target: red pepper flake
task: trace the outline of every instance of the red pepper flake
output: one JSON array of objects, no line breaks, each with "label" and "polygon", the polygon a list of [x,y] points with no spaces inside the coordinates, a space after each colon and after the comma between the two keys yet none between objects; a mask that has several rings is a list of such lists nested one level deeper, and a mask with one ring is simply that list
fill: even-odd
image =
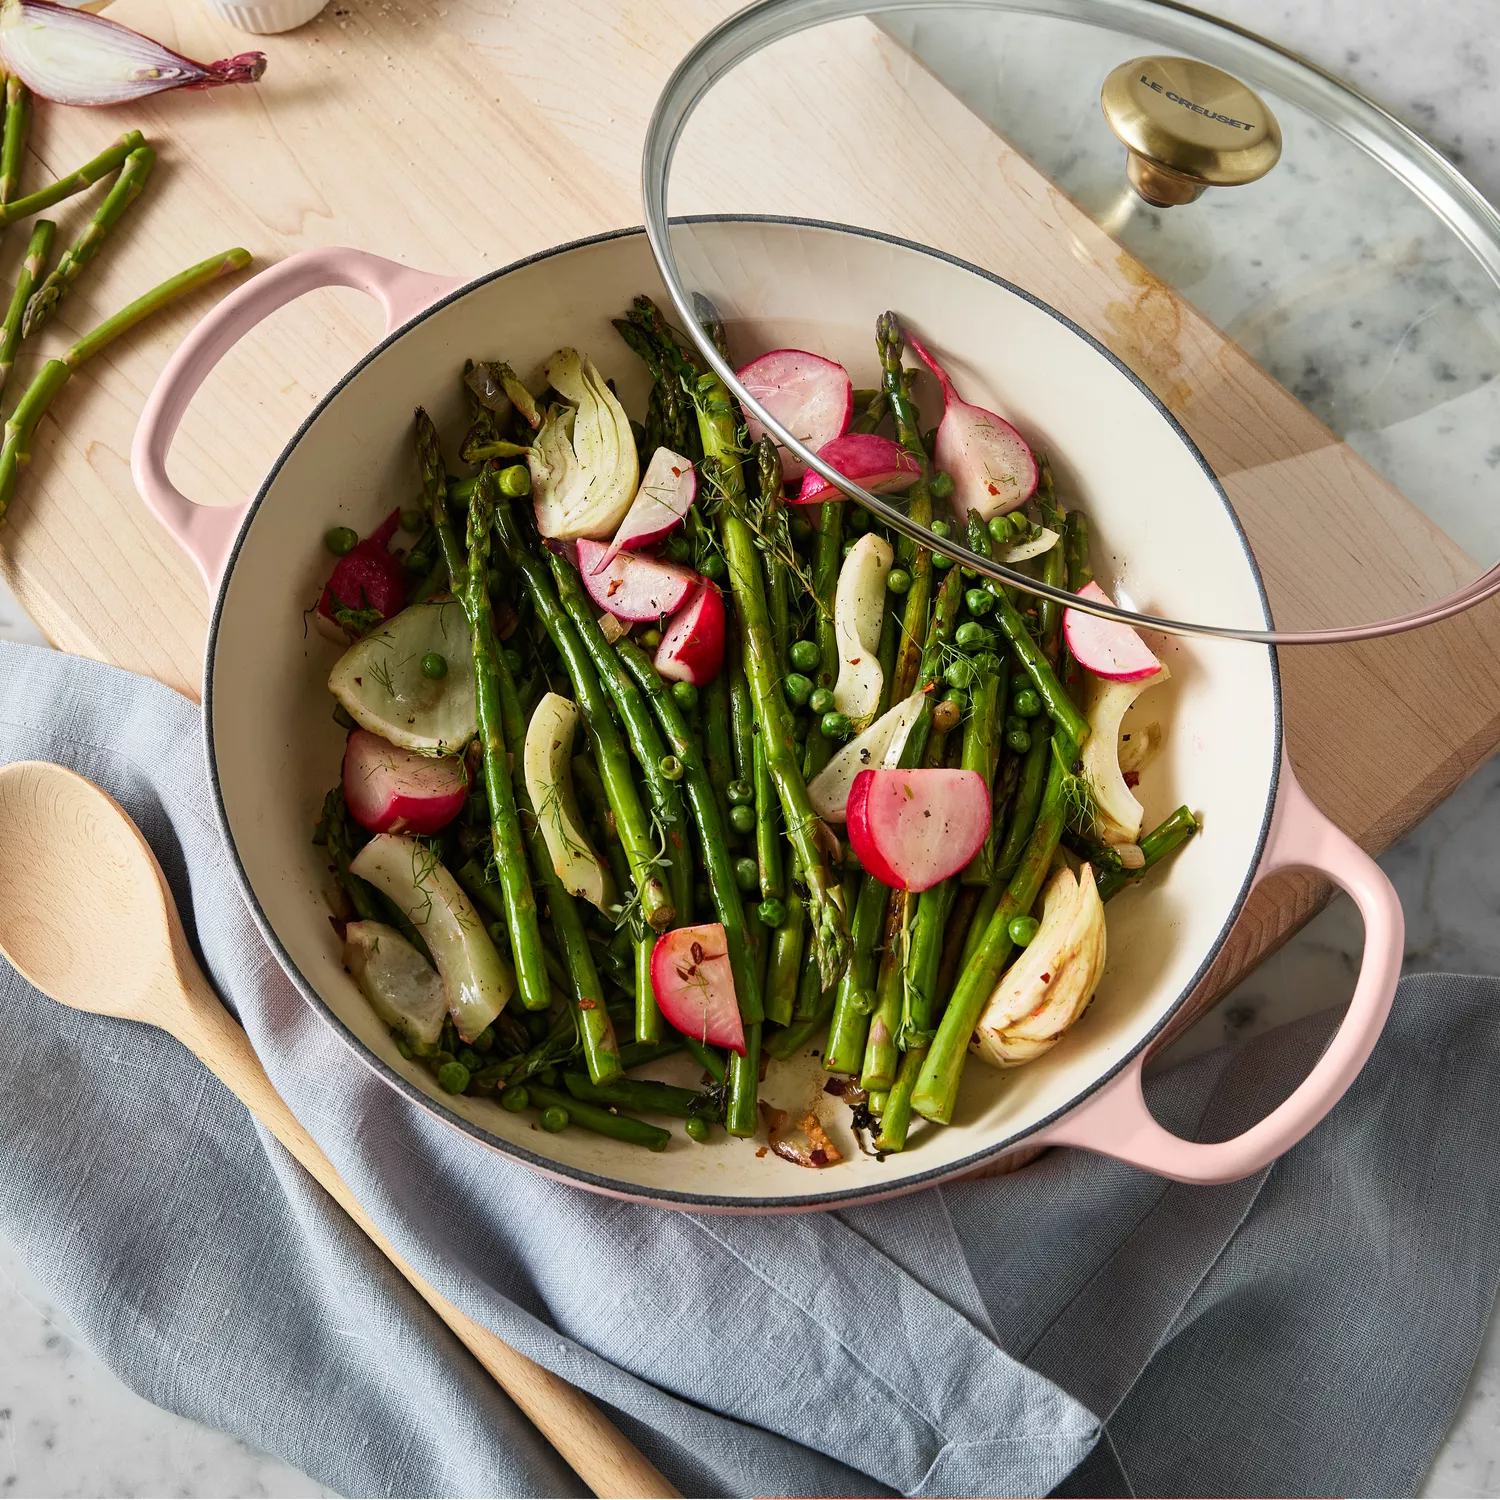
[{"label": "red pepper flake", "polygon": [[1123,778],[1125,783],[1128,788],[1134,788],[1139,785],[1140,779],[1139,773],[1135,771],[1128,771],[1123,773]]},{"label": "red pepper flake", "polygon": [[761,1158],[768,1154],[768,1147],[762,1146],[755,1153],[757,1158]]},{"label": "red pepper flake", "polygon": [[843,1096],[848,1086],[846,1079],[836,1077],[830,1077],[825,1081],[824,1092],[837,1096]]},{"label": "red pepper flake", "polygon": [[1040,980],[1044,983],[1050,983],[1052,976],[1050,973],[1043,973]]}]

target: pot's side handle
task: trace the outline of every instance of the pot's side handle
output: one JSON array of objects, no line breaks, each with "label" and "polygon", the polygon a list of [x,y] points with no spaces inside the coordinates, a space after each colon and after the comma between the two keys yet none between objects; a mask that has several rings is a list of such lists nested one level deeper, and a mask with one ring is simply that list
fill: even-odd
[{"label": "pot's side handle", "polygon": [[1104,1154],[1179,1181],[1206,1184],[1236,1181],[1263,1168],[1302,1139],[1342,1097],[1371,1053],[1385,1021],[1400,974],[1404,939],[1404,920],[1397,892],[1373,860],[1316,808],[1298,784],[1283,753],[1280,788],[1270,836],[1255,882],[1279,870],[1304,869],[1325,874],[1354,898],[1365,924],[1365,945],[1357,985],[1343,1021],[1321,1057],[1291,1096],[1252,1128],[1231,1140],[1215,1143],[1189,1142],[1166,1131],[1150,1113],[1141,1090],[1144,1054],[1084,1104],[1035,1139],[1037,1143],[1074,1145]]},{"label": "pot's side handle", "polygon": [[210,593],[215,591],[250,502],[221,506],[200,505],[182,494],[167,476],[167,458],[173,438],[194,394],[215,365],[240,338],[273,312],[311,290],[334,286],[351,287],[372,296],[384,310],[387,334],[463,283],[456,279],[421,272],[362,250],[332,247],[300,252],[267,269],[230,293],[193,329],[166,365],[149,396],[135,432],[131,460],[133,479],[145,504],[198,565]]}]

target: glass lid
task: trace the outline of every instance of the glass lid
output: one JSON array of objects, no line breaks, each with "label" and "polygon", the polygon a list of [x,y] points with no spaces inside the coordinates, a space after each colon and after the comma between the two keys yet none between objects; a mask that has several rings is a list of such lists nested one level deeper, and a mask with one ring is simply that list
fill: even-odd
[{"label": "glass lid", "polygon": [[[910,536],[934,518],[945,555],[1031,592],[1066,597],[1062,517],[1085,517],[1100,595],[1083,607],[1168,631],[1306,644],[1387,634],[1454,613],[1500,589],[1500,216],[1448,162],[1371,102],[1276,46],[1182,7],[1141,0],[766,0],[723,23],[684,58],[661,96],[647,135],[642,175],[647,231],[674,308],[665,309],[739,401],[751,428],[774,436],[792,489],[814,500],[828,483]],[[878,357],[877,318],[903,350],[905,375]],[[901,428],[880,393],[892,383],[916,404]],[[707,299],[722,322],[723,353],[699,321]],[[936,459],[913,487],[912,438]]]}]

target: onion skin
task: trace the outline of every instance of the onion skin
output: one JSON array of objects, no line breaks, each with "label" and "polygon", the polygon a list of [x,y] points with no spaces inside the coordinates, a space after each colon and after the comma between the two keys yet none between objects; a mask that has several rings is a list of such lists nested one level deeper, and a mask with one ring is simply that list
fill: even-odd
[{"label": "onion skin", "polygon": [[117,105],[175,88],[204,89],[232,83],[254,83],[265,73],[265,53],[249,52],[206,64],[196,62],[131,29],[100,15],[43,0],[4,0],[0,7],[0,59],[35,95],[63,105],[88,107]]}]

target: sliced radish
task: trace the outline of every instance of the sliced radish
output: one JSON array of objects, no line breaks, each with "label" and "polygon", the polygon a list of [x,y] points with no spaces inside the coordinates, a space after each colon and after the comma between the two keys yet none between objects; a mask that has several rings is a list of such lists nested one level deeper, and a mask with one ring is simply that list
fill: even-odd
[{"label": "sliced radish", "polygon": [[[1134,682],[1152,676],[1162,665],[1134,629],[1122,622],[1102,618],[1071,607],[1064,610],[1064,631],[1069,647],[1078,663],[1097,676],[1116,682]],[[1108,604],[1113,603],[1097,583],[1091,582],[1078,591],[1078,597]]]},{"label": "sliced radish", "polygon": [[863,868],[887,886],[922,892],[963,869],[981,847],[991,827],[991,802],[988,784],[978,771],[929,768],[908,770],[863,770],[855,778],[847,804],[847,834]]},{"label": "sliced radish", "polygon": [[880,700],[884,674],[878,656],[885,597],[885,583],[895,557],[891,545],[873,532],[863,534],[844,560],[836,585],[834,609],[835,634],[840,658],[839,675],[833,691],[835,709],[858,723],[871,719]]},{"label": "sliced radish", "polygon": [[575,703],[550,691],[539,700],[526,731],[523,759],[525,784],[557,876],[571,895],[585,899],[604,912],[615,899],[611,874],[588,840],[576,799],[572,774],[572,748],[580,713]]},{"label": "sliced radish", "polygon": [[361,541],[336,563],[316,607],[320,628],[336,639],[355,640],[401,611],[405,601],[405,581],[402,560],[389,551],[389,543],[398,528],[400,509],[393,511],[370,536]]},{"label": "sliced radish", "polygon": [[[920,477],[920,464],[906,449],[889,438],[874,434],[846,433],[815,449],[819,457],[844,476],[877,493],[903,493]],[[844,499],[843,491],[814,471],[805,470],[801,487],[793,503],[810,504]]]},{"label": "sliced radish", "polygon": [[651,545],[665,537],[680,524],[694,503],[697,489],[697,475],[691,461],[661,446],[653,456],[634,499],[611,543],[595,566],[594,571],[606,569],[621,550],[635,551]]},{"label": "sliced radish", "polygon": [[895,768],[925,701],[925,694],[916,693],[890,709],[861,733],[838,749],[826,765],[808,784],[809,799],[815,813],[826,821],[840,823],[845,821],[849,794],[855,777],[864,769]]},{"label": "sliced radish", "polygon": [[608,549],[605,544],[581,537],[577,543],[578,565],[585,588],[598,606],[618,618],[633,622],[655,620],[675,613],[686,601],[701,580],[698,575],[687,569],[629,552],[622,552],[601,569],[601,561]]},{"label": "sliced radish", "polygon": [[355,822],[374,832],[433,834],[447,825],[462,810],[471,780],[461,755],[432,756],[400,748],[361,727],[349,735],[343,762],[343,785],[346,804]]},{"label": "sliced radish", "polygon": [[935,465],[952,476],[955,486],[952,503],[960,521],[973,509],[984,520],[1015,510],[1028,501],[1038,485],[1038,468],[1029,446],[1013,426],[993,412],[961,400],[948,375],[917,338],[908,332],[908,343],[941,383],[946,409],[938,430],[934,452]]},{"label": "sliced radish", "polygon": [[[815,452],[846,431],[853,415],[853,391],[851,377],[840,364],[806,351],[783,348],[761,356],[738,371],[738,377],[747,392],[794,436]],[[799,478],[805,471],[805,464],[783,449],[783,472],[788,479]],[[764,435],[765,429],[755,416],[746,416],[752,443]]]},{"label": "sliced radish", "polygon": [[679,1032],[711,1045],[724,1046],[744,1056],[745,1042],[723,924],[707,923],[683,927],[665,933],[655,942],[651,962],[651,983],[660,1011]]},{"label": "sliced radish", "polygon": [[689,682],[698,687],[705,686],[717,676],[722,666],[725,651],[726,619],[722,596],[713,582],[703,581],[682,609],[669,622],[655,656],[654,663],[659,674],[668,680]]},{"label": "sliced radish", "polygon": [[[399,613],[378,630],[355,643],[334,666],[328,678],[329,689],[359,725],[399,747],[430,755],[460,753],[478,730],[471,637],[463,610],[456,602],[418,604]],[[442,655],[448,668],[440,678],[430,678],[422,671],[421,662],[426,654]]]}]

